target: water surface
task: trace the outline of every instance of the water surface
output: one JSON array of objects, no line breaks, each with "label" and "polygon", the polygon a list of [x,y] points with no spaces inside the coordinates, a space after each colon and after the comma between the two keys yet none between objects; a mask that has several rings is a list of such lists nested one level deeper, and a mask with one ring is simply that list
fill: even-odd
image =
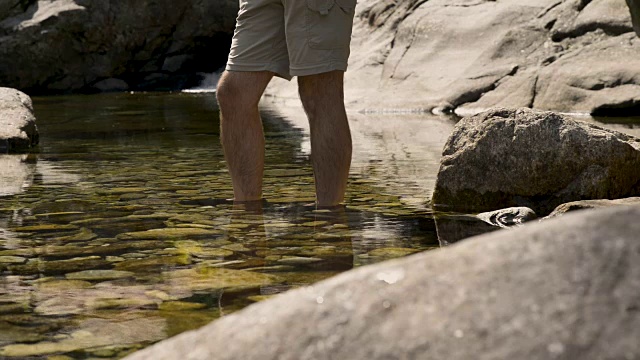
[{"label": "water surface", "polygon": [[436,173],[425,178],[420,168],[437,165],[437,155],[454,121],[434,118],[442,130],[425,149],[409,148],[393,138],[412,128],[398,118],[371,129],[354,116],[353,124],[356,147],[345,212],[316,211],[310,204],[314,199],[313,177],[309,162],[308,133],[303,126],[267,107],[263,114],[267,146],[264,205],[251,208],[235,207],[226,200],[233,195],[219,142],[217,107],[211,94],[115,94],[107,95],[34,98],[41,139],[39,154],[0,156],[4,171],[0,186],[0,358],[44,358],[57,355],[73,358],[120,358],[151,343],[203,325],[216,318],[292,288],[308,285],[352,268],[438,247],[435,226],[426,205]]},{"label": "water surface", "polygon": [[[374,115],[350,114],[354,151],[345,211],[317,211],[310,204],[315,200],[311,167],[308,125],[300,108],[275,108],[264,102],[263,116],[266,139],[265,203],[252,208],[234,207],[227,199],[233,196],[220,145],[217,109],[213,94],[105,94],[88,96],[34,98],[41,141],[39,152],[31,155],[0,155],[0,358],[58,359],[117,359],[160,340],[199,327],[215,319],[292,288],[306,286],[352,268],[435,248],[439,245],[433,213],[427,204],[434,186],[443,146],[457,120],[419,115]],[[438,214],[440,237],[449,241],[492,230],[489,226],[466,214]],[[613,129],[640,136],[639,119],[584,119]]]}]

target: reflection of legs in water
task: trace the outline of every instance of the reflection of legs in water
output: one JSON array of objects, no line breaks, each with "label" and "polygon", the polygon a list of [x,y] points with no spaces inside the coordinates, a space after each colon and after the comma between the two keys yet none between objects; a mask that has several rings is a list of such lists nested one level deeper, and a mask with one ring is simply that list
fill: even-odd
[{"label": "reflection of legs in water", "polygon": [[344,206],[339,206],[329,209],[324,209],[313,211],[313,221],[316,225],[313,229],[314,246],[316,247],[316,256],[325,260],[325,264],[322,265],[322,270],[339,272],[348,270],[354,267],[354,255],[351,231],[349,227],[349,220],[348,214]]},{"label": "reflection of legs in water", "polygon": [[[267,241],[264,229],[263,200],[256,201],[234,201],[227,224],[222,227],[226,230],[224,238],[228,241],[226,247],[234,252],[233,258],[229,258],[217,265],[227,269],[256,271],[266,266],[264,256],[260,256],[260,253],[265,251]],[[218,299],[218,305],[220,316],[225,315],[224,310],[225,306],[231,306],[234,311],[233,301],[238,298],[238,294],[227,294],[225,297],[223,292]]]},{"label": "reflection of legs in water", "polygon": [[354,256],[351,232],[349,228],[348,213],[344,207],[337,207],[331,210],[315,210],[309,207],[297,206],[263,211],[263,202],[235,202],[228,223],[222,227],[226,232],[226,239],[229,243],[224,247],[234,250],[235,254],[216,266],[254,272],[261,275],[273,275],[282,280],[263,282],[258,291],[255,287],[241,292],[227,293],[222,296],[219,304],[221,315],[223,307],[229,312],[240,302],[257,295],[273,295],[296,287],[307,286],[354,267]]}]

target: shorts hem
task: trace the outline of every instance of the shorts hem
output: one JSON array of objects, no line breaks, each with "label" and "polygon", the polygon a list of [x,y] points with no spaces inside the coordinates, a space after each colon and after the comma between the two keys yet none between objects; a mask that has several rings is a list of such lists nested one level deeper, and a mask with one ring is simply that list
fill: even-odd
[{"label": "shorts hem", "polygon": [[341,71],[347,71],[347,62],[331,62],[316,65],[293,67],[292,66],[289,73],[293,76],[303,76],[314,75],[338,70]]},{"label": "shorts hem", "polygon": [[248,72],[267,71],[275,73],[275,75],[289,81],[292,79],[293,75],[290,74],[289,70],[285,67],[271,64],[267,65],[261,64],[237,64],[227,63],[225,70],[229,71],[244,72]]}]

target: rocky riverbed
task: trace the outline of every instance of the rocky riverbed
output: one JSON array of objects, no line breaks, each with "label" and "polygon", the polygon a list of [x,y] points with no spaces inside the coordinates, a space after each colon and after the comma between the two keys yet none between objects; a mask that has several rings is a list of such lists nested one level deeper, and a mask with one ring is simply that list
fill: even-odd
[{"label": "rocky riverbed", "polygon": [[505,358],[522,359],[636,359],[640,354],[640,314],[637,310],[640,305],[640,257],[638,240],[640,208],[636,206],[576,214],[510,231],[504,231],[477,237],[451,247],[358,269],[303,289],[295,290],[221,319],[196,331],[186,333],[148,348],[127,358],[131,360],[154,359],[302,359],[388,359],[392,358],[485,359]]},{"label": "rocky riverbed", "polygon": [[[0,358],[42,358],[50,356],[120,358],[133,351],[182,332],[203,326],[212,320],[282,292],[314,283],[349,269],[439,247],[435,223],[426,204],[425,180],[407,176],[429,162],[433,171],[426,181],[432,187],[438,162],[430,155],[441,148],[453,123],[439,118],[389,123],[383,128],[361,133],[363,145],[356,150],[346,212],[331,214],[305,205],[314,200],[312,172],[308,160],[308,134],[273,111],[264,113],[268,149],[265,189],[267,201],[261,209],[234,208],[227,200],[232,194],[217,136],[214,99],[209,95],[163,94],[110,94],[105,95],[33,98],[41,139],[38,153],[0,156],[0,164],[14,164],[0,172],[0,184],[6,184],[0,198]],[[415,148],[393,143],[394,138],[422,125],[425,120],[443,129],[431,145],[415,141]]]}]

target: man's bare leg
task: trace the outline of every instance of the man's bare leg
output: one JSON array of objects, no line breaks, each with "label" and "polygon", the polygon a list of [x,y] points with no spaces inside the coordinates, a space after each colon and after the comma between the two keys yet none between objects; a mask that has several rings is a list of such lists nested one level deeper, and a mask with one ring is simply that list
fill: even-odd
[{"label": "man's bare leg", "polygon": [[263,127],[258,108],[258,103],[266,87],[273,76],[272,72],[224,72],[218,84],[216,93],[220,109],[221,141],[232,180],[235,201],[253,201],[262,199],[262,181],[264,169],[264,148],[265,144]]},{"label": "man's bare leg", "polygon": [[352,141],[344,104],[343,81],[343,71],[333,71],[326,73],[299,77],[298,82],[300,96],[306,113],[309,119],[311,136],[311,156],[315,179],[317,204],[324,207],[337,205],[344,201],[344,198],[351,161],[352,149]]}]

